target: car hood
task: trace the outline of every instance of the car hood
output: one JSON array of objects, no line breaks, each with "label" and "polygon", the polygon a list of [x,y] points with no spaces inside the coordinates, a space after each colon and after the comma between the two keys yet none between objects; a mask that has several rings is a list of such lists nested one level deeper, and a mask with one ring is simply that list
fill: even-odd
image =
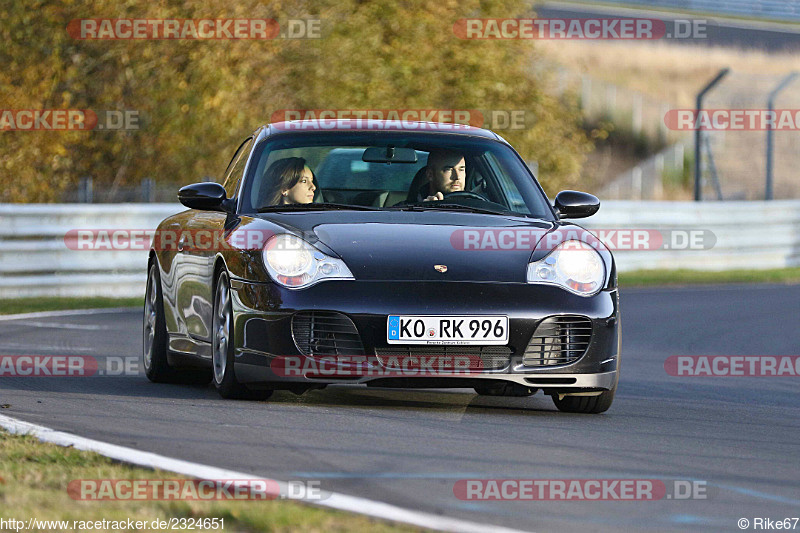
[{"label": "car hood", "polygon": [[311,233],[320,241],[315,244],[325,252],[325,246],[340,256],[345,262],[357,280],[525,282],[527,265],[534,247],[543,234],[555,228],[553,223],[534,219],[466,213],[430,212],[305,213],[301,216],[282,214],[277,222],[288,229],[293,228],[312,242]]}]

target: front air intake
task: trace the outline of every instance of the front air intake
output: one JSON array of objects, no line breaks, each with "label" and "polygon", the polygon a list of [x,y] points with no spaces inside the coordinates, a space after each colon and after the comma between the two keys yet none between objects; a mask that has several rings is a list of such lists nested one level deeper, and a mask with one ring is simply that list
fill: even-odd
[{"label": "front air intake", "polygon": [[302,354],[314,356],[337,355],[355,356],[364,354],[364,350],[360,335],[350,318],[341,313],[324,311],[303,311],[295,314],[292,318],[292,335],[298,349]]},{"label": "front air intake", "polygon": [[474,346],[452,345],[394,345],[387,347],[376,347],[375,352],[377,357],[381,364],[388,368],[401,368],[405,361],[413,361],[420,358],[426,358],[435,360],[437,365],[441,364],[447,366],[452,361],[462,360],[452,365],[462,365],[449,368],[454,369],[480,371],[498,370],[509,366],[512,350],[507,346]]},{"label": "front air intake", "polygon": [[567,364],[577,361],[587,351],[592,335],[592,323],[588,318],[577,316],[558,316],[545,318],[537,327],[523,355],[523,364],[529,366],[550,366]]}]

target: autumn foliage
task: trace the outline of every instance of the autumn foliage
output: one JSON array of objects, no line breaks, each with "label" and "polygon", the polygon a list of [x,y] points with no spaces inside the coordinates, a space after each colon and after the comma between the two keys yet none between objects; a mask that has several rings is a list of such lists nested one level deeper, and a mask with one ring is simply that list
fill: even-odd
[{"label": "autumn foliage", "polygon": [[[81,176],[93,176],[96,189],[136,184],[146,176],[178,187],[204,176],[220,176],[235,148],[246,135],[281,109],[439,109],[524,110],[531,119],[525,129],[499,132],[529,160],[535,160],[548,191],[576,184],[586,143],[575,103],[554,95],[535,42],[515,40],[466,40],[455,37],[452,24],[460,18],[532,16],[526,2],[519,0],[482,1],[424,0],[223,1],[219,0],[106,1],[34,0],[27,2],[3,2],[0,7],[0,109],[63,109],[138,110],[141,128],[134,131],[0,131],[0,202],[58,202],[64,190],[74,188]],[[75,19],[100,18],[266,18],[282,23],[291,19],[320,19],[321,39],[219,40],[78,40],[68,34],[67,25]]]}]

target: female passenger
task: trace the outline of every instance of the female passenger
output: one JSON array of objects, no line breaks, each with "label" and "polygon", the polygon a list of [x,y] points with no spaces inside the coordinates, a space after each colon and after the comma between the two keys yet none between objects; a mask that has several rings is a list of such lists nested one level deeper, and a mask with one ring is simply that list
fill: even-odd
[{"label": "female passenger", "polygon": [[306,164],[305,159],[298,157],[290,157],[274,161],[267,169],[263,178],[266,188],[265,201],[264,205],[304,204],[313,202],[316,187],[316,178],[313,172]]}]

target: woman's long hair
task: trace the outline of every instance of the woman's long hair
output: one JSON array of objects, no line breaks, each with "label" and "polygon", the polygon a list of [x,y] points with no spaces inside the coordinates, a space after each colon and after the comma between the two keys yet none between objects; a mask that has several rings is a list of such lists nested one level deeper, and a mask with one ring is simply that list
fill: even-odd
[{"label": "woman's long hair", "polygon": [[[295,186],[302,177],[304,169],[307,167],[305,158],[296,157],[289,157],[274,161],[268,168],[265,173],[263,179],[266,187],[266,191],[262,198],[265,198],[264,206],[277,205],[281,203],[283,191],[290,189]],[[316,177],[311,170],[313,183],[318,190]]]}]

